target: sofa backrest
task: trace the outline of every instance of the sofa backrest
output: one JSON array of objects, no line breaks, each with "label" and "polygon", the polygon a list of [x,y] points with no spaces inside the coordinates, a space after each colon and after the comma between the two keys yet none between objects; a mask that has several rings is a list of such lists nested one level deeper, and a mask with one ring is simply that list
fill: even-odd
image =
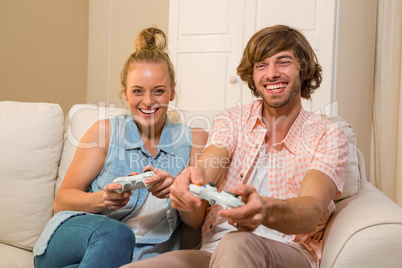
[{"label": "sofa backrest", "polygon": [[30,103],[7,101],[1,101],[0,106],[0,187],[1,205],[0,230],[0,242],[21,248],[31,250],[47,222],[53,216],[53,208],[54,188],[63,144],[64,122],[64,117],[62,109],[58,104],[42,103]]},{"label": "sofa backrest", "polygon": [[[68,114],[67,121],[66,139],[59,171],[59,176],[56,187],[57,190],[73,158],[78,143],[82,136],[89,128],[92,124],[99,120],[107,118],[110,116],[126,113],[127,109],[104,107],[98,107],[94,105],[86,104],[74,105]],[[360,177],[358,166],[357,152],[355,135],[350,125],[346,121],[339,117],[326,117],[332,122],[338,124],[345,134],[347,138],[349,147],[349,158],[346,173],[346,178],[342,199],[352,196],[358,192]],[[214,117],[221,111],[190,111],[175,110],[167,112],[170,122],[181,122],[193,127],[203,128],[210,132]]]}]

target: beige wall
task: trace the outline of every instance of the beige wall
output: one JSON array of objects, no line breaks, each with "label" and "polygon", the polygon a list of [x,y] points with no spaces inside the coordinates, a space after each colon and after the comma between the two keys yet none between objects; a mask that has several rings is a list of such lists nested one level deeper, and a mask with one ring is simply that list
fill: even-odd
[{"label": "beige wall", "polygon": [[[0,0],[0,101],[4,100],[59,103],[66,114],[74,103],[95,102],[114,103],[121,106],[118,96],[119,88],[119,75],[124,62],[130,53],[136,36],[144,27],[157,26],[168,33],[169,0],[112,0]],[[91,63],[94,68],[104,68],[104,76],[91,76],[88,67]],[[108,68],[101,63],[106,61]],[[107,10],[98,10],[99,6]],[[108,40],[103,39],[106,33]]]},{"label": "beige wall", "polygon": [[60,103],[65,113],[75,103],[86,102],[87,67],[88,51],[88,32],[89,0],[10,0],[0,0],[0,32],[1,36],[0,49],[0,100],[7,100],[37,102],[47,102]]},{"label": "beige wall", "polygon": [[[338,29],[337,52],[337,80],[335,81],[336,89],[336,99],[339,105],[339,115],[351,124],[356,136],[357,146],[361,151],[364,157],[366,166],[366,173],[368,176],[371,150],[372,108],[374,81],[374,72],[375,50],[377,0],[339,0],[339,5],[340,15]],[[364,6],[364,12],[360,7]],[[360,11],[356,15],[356,10]]]}]

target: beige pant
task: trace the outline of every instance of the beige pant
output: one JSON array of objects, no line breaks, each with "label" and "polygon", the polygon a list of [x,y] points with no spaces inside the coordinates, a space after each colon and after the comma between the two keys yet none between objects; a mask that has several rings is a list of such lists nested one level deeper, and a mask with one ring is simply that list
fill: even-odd
[{"label": "beige pant", "polygon": [[218,245],[213,254],[200,250],[182,250],[165,253],[152,258],[125,265],[124,268],[133,268],[137,267],[146,268],[206,268],[210,267],[219,268],[232,268],[243,267],[247,268],[260,267],[285,267],[298,268],[311,267],[305,256],[297,250],[290,246],[282,243],[261,237],[249,232],[231,232],[224,236]]}]

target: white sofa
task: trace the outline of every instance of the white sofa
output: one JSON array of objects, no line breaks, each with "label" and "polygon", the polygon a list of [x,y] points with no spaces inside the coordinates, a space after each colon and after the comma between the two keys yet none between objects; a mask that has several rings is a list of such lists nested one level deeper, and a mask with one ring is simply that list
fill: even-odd
[{"label": "white sofa", "polygon": [[[53,198],[73,157],[80,138],[95,121],[117,114],[125,113],[124,109],[99,108],[93,105],[74,105],[65,119],[60,105],[45,103],[27,103],[4,101],[0,103],[0,185],[1,207],[0,230],[0,267],[33,267],[32,248],[47,221],[51,218]],[[324,249],[321,267],[339,267],[343,268],[356,267],[401,267],[402,260],[402,209],[369,183],[365,178],[364,160],[355,146],[355,137],[349,125],[339,118],[332,118],[333,121],[338,121],[348,136],[351,156],[348,166],[345,192],[341,200],[337,201],[337,208],[324,233]],[[216,112],[169,112],[170,120],[181,120],[192,126],[199,126],[210,129],[211,121]],[[184,232],[183,239],[186,247],[197,242],[199,238],[197,234]]]}]

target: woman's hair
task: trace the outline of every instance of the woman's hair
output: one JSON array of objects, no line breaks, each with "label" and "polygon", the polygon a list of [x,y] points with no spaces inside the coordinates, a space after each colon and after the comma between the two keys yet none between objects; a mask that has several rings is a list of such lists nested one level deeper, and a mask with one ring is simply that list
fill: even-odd
[{"label": "woman's hair", "polygon": [[122,93],[126,90],[127,80],[127,76],[130,66],[135,63],[139,62],[156,63],[160,63],[165,62],[167,65],[172,87],[174,86],[175,82],[175,74],[173,65],[168,55],[167,42],[166,36],[163,31],[159,29],[154,27],[150,27],[141,31],[136,38],[134,46],[135,50],[126,61],[120,76],[120,81],[123,88],[121,92]]},{"label": "woman's hair", "polygon": [[288,50],[292,50],[300,66],[300,79],[302,84],[301,89],[301,96],[306,99],[310,99],[313,92],[320,86],[322,79],[321,73],[322,69],[312,48],[302,33],[294,29],[284,25],[277,25],[270,27],[264,28],[253,35],[247,44],[244,50],[243,56],[237,69],[237,73],[243,81],[247,82],[249,87],[254,95],[258,97],[258,94],[253,79],[253,65],[277,53]]}]

